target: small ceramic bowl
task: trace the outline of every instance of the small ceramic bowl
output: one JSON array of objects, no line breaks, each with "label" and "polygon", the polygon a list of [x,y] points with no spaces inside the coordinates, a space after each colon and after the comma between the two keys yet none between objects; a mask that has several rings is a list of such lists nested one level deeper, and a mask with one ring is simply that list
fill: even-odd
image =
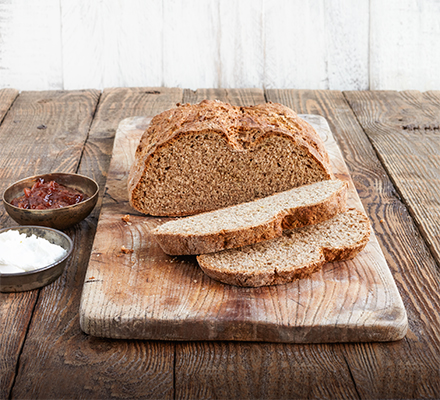
[{"label": "small ceramic bowl", "polygon": [[50,228],[38,226],[21,226],[1,229],[0,233],[11,230],[16,230],[29,236],[33,234],[38,237],[43,238],[54,244],[59,245],[67,251],[66,255],[56,262],[41,268],[31,271],[16,273],[0,274],[0,292],[18,292],[32,290],[49,284],[56,280],[62,273],[64,269],[68,259],[72,252],[73,248],[73,241],[65,234],[57,230]]},{"label": "small ceramic bowl", "polygon": [[[13,184],[7,188],[3,195],[3,204],[9,216],[21,225],[32,225],[45,226],[57,229],[65,229],[76,224],[88,216],[95,206],[98,199],[99,188],[97,183],[88,177],[77,174],[57,173],[46,174],[34,176],[23,179]],[[24,188],[31,188],[36,181],[41,178],[48,182],[53,180],[56,182],[65,186],[79,190],[88,196],[88,199],[73,205],[55,209],[38,210],[36,209],[24,209],[16,207],[11,204],[12,200],[23,195]]]}]

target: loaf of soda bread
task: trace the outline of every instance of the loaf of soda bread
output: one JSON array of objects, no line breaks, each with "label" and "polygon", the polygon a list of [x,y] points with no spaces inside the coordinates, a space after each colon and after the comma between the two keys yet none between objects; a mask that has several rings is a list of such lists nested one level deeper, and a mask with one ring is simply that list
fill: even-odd
[{"label": "loaf of soda bread", "polygon": [[142,137],[135,154],[135,161],[129,173],[128,192],[130,204],[142,213],[158,216],[185,216],[213,210],[258,199],[296,187],[334,178],[323,142],[315,130],[292,110],[280,104],[270,103],[247,107],[238,107],[218,101],[205,100],[198,104],[179,105],[154,117],[149,127]]}]

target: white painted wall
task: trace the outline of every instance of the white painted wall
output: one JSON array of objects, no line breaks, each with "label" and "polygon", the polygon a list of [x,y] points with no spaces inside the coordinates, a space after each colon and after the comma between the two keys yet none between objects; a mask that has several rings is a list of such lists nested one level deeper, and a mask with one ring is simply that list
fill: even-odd
[{"label": "white painted wall", "polygon": [[350,90],[375,89],[404,89],[431,90],[440,89],[440,0],[37,0],[0,0],[0,86],[28,90],[96,88],[131,86],[173,86],[185,88],[220,87],[296,88]]}]

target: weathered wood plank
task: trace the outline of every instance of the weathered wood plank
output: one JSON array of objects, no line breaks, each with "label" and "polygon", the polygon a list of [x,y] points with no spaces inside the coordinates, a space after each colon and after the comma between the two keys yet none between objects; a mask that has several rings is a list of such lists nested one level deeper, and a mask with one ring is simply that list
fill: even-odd
[{"label": "weathered wood plank", "polygon": [[7,295],[0,292],[0,322],[1,336],[0,359],[2,360],[0,364],[0,399],[7,399],[13,386],[16,369],[21,349],[25,340],[27,328],[32,315],[33,308],[38,296],[38,291],[33,291],[16,294]]},{"label": "weathered wood plank", "polygon": [[431,99],[434,103],[439,104],[440,102],[440,90],[432,90],[424,93],[424,96],[427,98]]},{"label": "weathered wood plank", "polygon": [[346,89],[352,87],[356,89],[367,89],[369,84],[368,69],[369,4],[368,0],[358,1],[355,7],[347,7],[347,3],[340,1],[333,1],[329,3],[322,1],[312,1],[293,2],[277,0],[265,3],[264,16],[264,88],[273,88]]},{"label": "weathered wood plank", "polygon": [[[435,262],[412,220],[407,209],[398,196],[385,170],[381,165],[369,140],[356,120],[344,97],[340,92],[324,91],[268,91],[266,93],[268,100],[281,102],[300,112],[320,114],[327,118],[338,141],[356,186],[372,224],[402,297],[407,310],[410,328],[405,339],[395,343],[385,343],[335,345],[333,351],[342,355],[349,369],[361,398],[409,398],[438,397],[440,393],[440,335],[439,300],[440,286]],[[417,114],[405,113],[401,115],[409,120],[418,119]],[[369,106],[365,104],[358,108],[367,107],[374,109],[381,105],[372,100]],[[387,111],[383,108],[377,108],[376,118]],[[371,92],[358,92],[370,97]],[[395,111],[390,111],[390,115],[395,115]]]},{"label": "weathered wood plank", "polygon": [[425,95],[416,91],[404,92],[347,92],[346,96],[364,129],[371,141],[400,195],[407,206],[438,264],[440,265],[440,227],[438,223],[440,219],[440,102],[434,102],[435,92]]},{"label": "weathered wood plank", "polygon": [[[50,286],[43,289],[35,308],[33,319],[21,357],[15,385],[12,394],[14,398],[143,398],[173,398],[173,375],[174,345],[169,343],[133,341],[115,341],[92,338],[82,333],[79,326],[78,309],[101,202],[100,200],[92,215],[81,223],[68,231],[69,235],[74,238],[75,249],[68,267],[60,279]],[[151,116],[182,101],[182,91],[178,89],[139,88],[135,89],[110,89],[104,91],[94,118],[78,171],[97,180],[103,190],[113,145],[113,137],[120,120],[130,116],[141,115]],[[45,379],[41,379],[41,371],[45,371]]]},{"label": "weathered wood plank", "polygon": [[[63,172],[75,172],[81,157],[82,150],[99,96],[98,91],[58,92],[23,92],[13,104],[0,127],[0,193],[15,180],[31,175],[56,171]],[[4,362],[0,363],[0,398],[7,398],[12,387],[19,355],[25,339],[28,326],[39,291],[34,291],[12,294],[0,293],[0,326],[2,341],[0,348],[0,357]],[[2,206],[0,210],[0,226],[5,227],[17,224],[7,215]],[[16,94],[15,91],[8,91],[11,103]],[[7,110],[7,104],[3,103],[1,108]]]},{"label": "weathered wood plank", "polygon": [[118,0],[108,0],[104,3],[92,3],[86,0],[78,0],[73,2],[68,0],[60,0],[61,10],[61,23],[59,31],[61,35],[62,55],[63,64],[62,69],[64,89],[71,89],[92,87],[101,89],[111,87],[120,87],[157,86],[162,84],[163,74],[162,40],[163,36],[163,2],[151,0],[134,1],[126,2]]},{"label": "weathered wood plank", "polygon": [[43,0],[39,2],[23,3],[19,1],[10,2],[0,1],[0,87],[13,87],[23,90],[55,90],[63,88],[62,75],[62,51],[60,29],[61,20],[60,1]]},{"label": "weathered wood plank", "polygon": [[[78,166],[99,94],[99,91],[70,91],[24,92],[18,97],[13,106],[6,116],[0,130],[2,138],[2,156],[0,164],[4,184],[10,184],[14,181],[29,175],[50,172],[75,172]],[[16,140],[19,135],[20,141]]]},{"label": "weathered wood plank", "polygon": [[237,399],[360,399],[356,387],[350,376],[350,371],[341,352],[334,352],[334,345],[287,345],[263,343],[200,342],[179,344],[176,353],[176,399],[202,399],[206,398]]},{"label": "weathered wood plank", "polygon": [[[264,22],[265,14],[265,0],[220,0],[218,4],[217,16],[219,20],[218,43],[219,62],[217,72],[217,85],[221,88],[247,88],[264,86],[265,50],[265,26]],[[196,87],[202,87],[199,83]]]},{"label": "weathered wood plank", "polygon": [[172,87],[186,87],[190,88],[205,87],[218,87],[220,55],[219,53],[220,29],[218,14],[219,0],[214,0],[207,2],[190,0],[184,3],[172,0],[163,0],[163,27],[161,40],[162,66],[162,78],[163,86]]},{"label": "weathered wood plank", "polygon": [[0,92],[0,124],[3,119],[13,103],[19,93],[19,91],[15,89],[1,89]]},{"label": "weathered wood plank", "polygon": [[438,39],[440,35],[440,27],[438,23],[440,8],[437,0],[390,0],[386,1],[378,0],[370,0],[369,51],[370,90],[377,90],[405,90],[410,89],[427,90],[440,88],[440,75],[437,70],[440,59]]},{"label": "weathered wood plank", "polygon": [[[38,5],[29,3],[25,8],[20,2],[1,1],[0,6],[0,87],[12,85],[21,89],[67,89],[166,85],[196,88],[201,86],[232,87],[295,87],[349,89],[355,90],[368,88],[369,24],[369,0],[358,1],[352,4],[341,0],[329,2],[273,0],[269,3],[259,0],[186,1],[184,5],[173,0],[135,0],[128,2],[121,0],[109,0],[102,2],[58,0],[41,0]],[[386,61],[379,65],[394,70],[393,58],[381,57]],[[385,42],[381,47],[381,52],[391,47]],[[427,60],[431,66],[435,64],[436,57]],[[383,7],[388,20],[390,9]],[[432,40],[429,34],[424,34],[430,44]],[[375,7],[378,15],[383,11],[380,7]],[[400,54],[408,54],[403,45]],[[431,6],[427,11],[437,15]],[[437,27],[429,25],[434,32]]]}]

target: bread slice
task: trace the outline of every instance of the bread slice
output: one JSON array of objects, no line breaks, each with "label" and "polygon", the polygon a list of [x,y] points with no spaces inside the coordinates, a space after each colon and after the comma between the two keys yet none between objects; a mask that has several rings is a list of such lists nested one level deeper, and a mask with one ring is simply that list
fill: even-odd
[{"label": "bread slice", "polygon": [[179,105],[154,117],[148,129],[143,135],[135,154],[135,161],[128,176],[128,195],[131,206],[143,213],[158,216],[185,216],[213,210],[261,198],[296,187],[333,178],[328,155],[321,139],[311,125],[301,119],[290,109],[280,104],[270,103],[247,107],[238,107],[218,101],[205,100],[198,104]]},{"label": "bread slice", "polygon": [[345,210],[347,194],[347,183],[340,180],[327,180],[293,189],[258,200],[168,222],[154,229],[152,233],[164,252],[171,255],[185,255],[210,253],[255,243],[281,236],[284,229],[290,229],[320,222],[328,219]]},{"label": "bread slice", "polygon": [[228,284],[246,287],[255,287],[287,283],[307,276],[318,270],[327,262],[346,260],[353,258],[366,246],[370,235],[370,225],[367,217],[363,212],[351,209],[346,212],[340,214],[329,220],[316,224],[293,230],[286,230],[281,237],[275,239],[236,249],[225,250],[221,252],[200,255],[196,258],[202,270],[212,278]]}]

